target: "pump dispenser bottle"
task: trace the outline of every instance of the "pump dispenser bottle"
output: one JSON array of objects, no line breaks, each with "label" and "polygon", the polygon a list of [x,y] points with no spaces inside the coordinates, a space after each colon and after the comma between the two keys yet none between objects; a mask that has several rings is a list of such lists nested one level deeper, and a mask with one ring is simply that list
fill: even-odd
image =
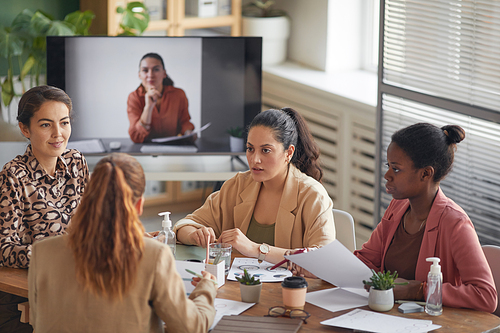
[{"label": "pump dispenser bottle", "polygon": [[169,246],[171,250],[173,255],[175,256],[176,250],[176,236],[172,229],[171,230],[172,224],[170,217],[171,212],[162,212],[157,215],[162,216],[163,216],[162,225],[163,229],[159,232],[158,236],[158,240],[163,243],[168,245]]},{"label": "pump dispenser bottle", "polygon": [[427,294],[425,311],[430,315],[437,316],[442,314],[442,278],[441,267],[439,264],[441,258],[434,257],[430,257],[425,260],[433,263],[428,274],[427,281]]}]

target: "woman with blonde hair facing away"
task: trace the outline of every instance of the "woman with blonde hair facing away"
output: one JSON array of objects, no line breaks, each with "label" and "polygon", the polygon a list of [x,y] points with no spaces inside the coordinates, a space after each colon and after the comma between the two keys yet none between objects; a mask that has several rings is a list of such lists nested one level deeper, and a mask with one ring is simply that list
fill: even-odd
[{"label": "woman with blonde hair facing away", "polygon": [[168,246],[144,236],[144,230],[138,216],[142,213],[144,200],[145,178],[141,165],[132,157],[126,154],[114,153],[100,160],[94,169],[90,182],[72,222],[68,235],[56,237],[35,243],[28,278],[29,287],[30,321],[37,333],[58,331],[85,332],[163,332],[161,320],[165,322],[165,331],[170,332],[207,332],[215,315],[213,304],[216,293],[215,284],[209,279],[216,279],[209,273],[203,272],[204,279],[192,281],[196,287],[187,299],[183,282],[175,267],[175,260]]},{"label": "woman with blonde hair facing away", "polygon": [[382,219],[367,242],[354,254],[369,267],[377,271],[388,270],[392,272],[397,271],[401,281],[408,281],[407,285],[397,285],[394,289],[394,295],[396,299],[425,301],[427,289],[426,279],[431,265],[425,258],[439,257],[442,270],[442,298],[444,306],[469,308],[493,313],[497,305],[497,294],[491,271],[480,244],[472,222],[463,209],[445,195],[440,187],[440,182],[451,170],[457,143],[461,142],[465,137],[465,132],[460,126],[448,125],[440,128],[428,123],[418,123],[402,129],[393,134],[391,142],[387,150],[386,192],[392,195],[393,199],[386,210]]},{"label": "woman with blonde hair facing away", "polygon": [[203,206],[175,224],[174,229],[177,233],[178,240],[185,244],[190,244],[207,247],[207,236],[211,242],[229,243],[243,255],[274,263],[280,262],[287,250],[299,248],[311,248],[323,246],[335,240],[335,231],[333,217],[333,203],[325,189],[321,184],[322,171],[318,161],[319,150],[311,135],[303,118],[298,112],[290,108],[263,111],[255,117],[249,127],[246,149],[246,155],[250,170],[246,172],[238,174],[225,182],[220,190],[210,195]]}]

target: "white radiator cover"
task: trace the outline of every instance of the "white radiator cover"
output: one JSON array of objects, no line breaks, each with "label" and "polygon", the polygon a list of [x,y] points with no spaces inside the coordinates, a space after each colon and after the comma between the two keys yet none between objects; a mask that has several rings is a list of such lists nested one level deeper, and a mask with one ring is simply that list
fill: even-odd
[{"label": "white radiator cover", "polygon": [[263,109],[289,107],[298,111],[307,121],[310,130],[321,150],[320,160],[323,168],[324,174],[322,182],[334,202],[334,207],[347,211],[354,217],[356,228],[356,240],[358,249],[367,241],[372,231],[373,223],[375,188],[375,155],[376,121],[376,107],[362,103],[328,92],[292,81],[269,73],[263,72],[263,80],[262,99]]}]

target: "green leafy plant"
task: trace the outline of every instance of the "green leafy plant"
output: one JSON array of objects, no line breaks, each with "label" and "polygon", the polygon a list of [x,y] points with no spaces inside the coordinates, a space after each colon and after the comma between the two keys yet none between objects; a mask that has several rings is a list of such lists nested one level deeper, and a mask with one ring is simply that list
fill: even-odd
[{"label": "green leafy plant", "polygon": [[380,290],[387,290],[392,288],[396,285],[405,285],[409,282],[399,283],[393,282],[399,277],[396,270],[392,275],[390,271],[385,272],[376,272],[372,269],[373,274],[370,278],[370,281],[363,280],[363,284],[371,286],[375,289]]},{"label": "green leafy plant", "polygon": [[90,26],[95,15],[90,11],[76,11],[67,15],[62,21],[58,20],[54,20],[51,16],[39,10],[34,13],[26,8],[15,17],[10,27],[6,27],[0,26],[0,56],[6,58],[8,65],[7,76],[1,84],[2,91],[1,96],[2,101],[5,106],[9,106],[15,96],[19,96],[14,92],[14,72],[13,68],[14,58],[18,61],[20,72],[18,79],[21,81],[23,93],[27,90],[24,81],[25,77],[29,74],[31,75],[30,87],[36,85],[40,85],[40,75],[45,72],[46,66],[46,36],[88,35]]},{"label": "green leafy plant", "polygon": [[244,6],[242,10],[242,15],[249,17],[274,17],[285,16],[287,15],[285,11],[273,8],[275,1],[269,0],[256,0],[258,1],[253,1]]},{"label": "green leafy plant", "polygon": [[239,126],[235,126],[237,127],[230,127],[227,131],[227,133],[231,136],[238,138],[242,138],[243,136],[243,128]]},{"label": "green leafy plant", "polygon": [[261,279],[255,279],[255,277],[249,274],[247,270],[245,268],[243,277],[236,277],[237,281],[238,281],[242,284],[249,285],[257,285],[261,283],[260,280]]},{"label": "green leafy plant", "polygon": [[123,31],[118,36],[136,36],[140,35],[145,31],[149,24],[150,18],[146,6],[141,2],[129,2],[125,8],[120,6],[116,8],[117,13],[122,14],[122,18],[120,23],[120,27]]}]

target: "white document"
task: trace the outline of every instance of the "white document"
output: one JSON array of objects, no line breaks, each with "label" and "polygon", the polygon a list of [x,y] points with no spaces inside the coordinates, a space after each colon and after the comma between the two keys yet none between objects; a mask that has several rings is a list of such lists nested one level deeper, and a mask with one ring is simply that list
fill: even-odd
[{"label": "white document", "polygon": [[194,136],[196,134],[200,133],[211,125],[210,121],[209,123],[208,123],[197,130],[195,130],[189,134],[180,136],[173,136],[161,138],[156,138],[151,140],[152,142],[157,143],[162,143],[169,142],[173,141],[180,140]]},{"label": "white document", "polygon": [[321,324],[325,325],[370,332],[381,333],[422,333],[431,331],[439,328],[442,326],[433,324],[431,320],[427,320],[411,319],[379,313],[365,310],[357,309],[346,314],[321,322]]},{"label": "white document", "polygon": [[368,293],[364,289],[363,291],[365,295],[361,295],[347,291],[338,287],[334,288],[312,292],[306,293],[306,301],[309,303],[325,309],[329,311],[334,312],[355,308],[368,305]]},{"label": "white document", "polygon": [[317,250],[305,253],[286,256],[285,257],[320,278],[338,287],[309,293],[305,296],[307,302],[323,308],[333,312],[368,305],[368,297],[369,293],[364,289],[363,280],[368,280],[372,275],[371,270],[352,253],[337,240]]},{"label": "white document", "polygon": [[245,268],[249,273],[257,278],[262,282],[279,282],[283,281],[287,277],[292,276],[292,273],[284,267],[278,267],[273,270],[269,269],[275,265],[265,261],[259,264],[258,259],[252,258],[234,258],[232,265],[227,277],[228,280],[237,281],[235,276],[241,277],[244,273]]},{"label": "white document", "polygon": [[216,312],[215,318],[213,323],[210,329],[213,329],[222,318],[225,315],[237,315],[245,311],[254,305],[256,303],[248,303],[230,300],[218,298],[214,299],[214,305]]},{"label": "white document", "polygon": [[103,144],[102,144],[101,140],[97,139],[88,139],[90,140],[86,140],[70,141],[68,142],[67,147],[69,149],[75,149],[81,152],[82,153],[102,153],[106,151]]},{"label": "white document", "polygon": [[360,260],[337,240],[335,240],[327,245],[314,251],[286,256],[284,257],[304,268],[318,277],[340,288],[364,288],[362,281],[367,280],[372,276],[371,270]]}]

